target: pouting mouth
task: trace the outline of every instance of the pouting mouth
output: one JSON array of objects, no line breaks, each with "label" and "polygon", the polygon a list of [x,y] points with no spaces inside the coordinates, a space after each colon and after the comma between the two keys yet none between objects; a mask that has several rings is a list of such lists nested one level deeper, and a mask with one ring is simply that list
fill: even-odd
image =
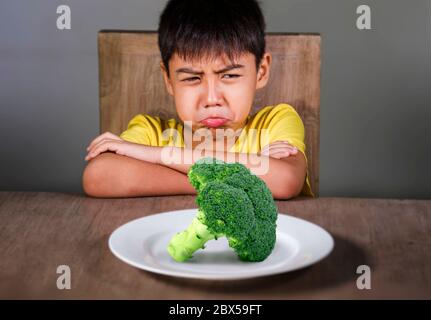
[{"label": "pouting mouth", "polygon": [[214,128],[220,127],[221,126],[225,124],[230,120],[225,118],[219,117],[209,117],[199,122],[202,124],[207,127]]}]

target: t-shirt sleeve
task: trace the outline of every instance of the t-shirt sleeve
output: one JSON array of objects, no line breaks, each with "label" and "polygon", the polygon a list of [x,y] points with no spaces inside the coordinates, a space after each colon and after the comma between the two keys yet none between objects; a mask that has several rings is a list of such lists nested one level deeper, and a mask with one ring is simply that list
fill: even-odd
[{"label": "t-shirt sleeve", "polygon": [[132,118],[127,127],[127,129],[120,134],[120,138],[130,142],[142,144],[151,146],[152,145],[157,144],[157,131],[157,126],[161,126],[157,122],[158,119],[156,119],[147,115],[139,114]]},{"label": "t-shirt sleeve", "polygon": [[279,104],[270,111],[269,112],[265,120],[267,123],[265,127],[267,131],[263,134],[261,134],[261,148],[262,148],[271,143],[277,141],[286,141],[298,148],[298,150],[305,154],[305,144],[304,140],[305,136],[305,129],[302,121],[299,115],[293,107],[287,104]]}]

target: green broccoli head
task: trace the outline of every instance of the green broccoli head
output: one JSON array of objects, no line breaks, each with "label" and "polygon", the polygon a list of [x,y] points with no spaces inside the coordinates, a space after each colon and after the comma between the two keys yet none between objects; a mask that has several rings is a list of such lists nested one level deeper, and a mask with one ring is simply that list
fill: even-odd
[{"label": "green broccoli head", "polygon": [[188,176],[191,183],[198,193],[196,200],[199,210],[191,225],[184,231],[174,236],[168,245],[168,251],[175,260],[182,261],[188,260],[197,249],[204,248],[205,242],[223,236],[227,238],[230,247],[234,249],[240,259],[244,261],[262,261],[267,258],[274,248],[276,237],[276,228],[277,210],[272,194],[263,181],[242,164],[238,163],[227,163],[211,158],[204,158],[193,165],[189,171]]}]

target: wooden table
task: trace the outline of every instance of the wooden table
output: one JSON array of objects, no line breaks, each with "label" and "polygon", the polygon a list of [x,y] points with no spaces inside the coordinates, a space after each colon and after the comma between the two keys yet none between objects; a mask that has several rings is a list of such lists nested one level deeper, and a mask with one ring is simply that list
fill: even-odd
[{"label": "wooden table", "polygon": [[[67,299],[71,298],[148,299],[280,299],[303,298],[307,299],[358,298],[363,299],[386,298],[431,298],[431,200],[360,199],[356,198],[340,198],[298,199],[276,202],[280,212],[308,220],[321,226],[330,232],[335,240],[335,248],[329,256],[313,266],[293,272],[248,280],[232,281],[208,281],[169,277],[151,273],[129,266],[115,257],[108,248],[108,236],[119,226],[133,219],[165,211],[188,208],[196,208],[195,196],[154,197],[118,199],[97,199],[78,194],[26,192],[0,192],[0,298],[46,298]],[[359,290],[355,284],[359,276],[356,272],[358,265],[368,265],[371,269],[371,290]],[[71,290],[58,290],[56,284],[59,276],[56,272],[59,265],[68,265],[71,270]]]}]

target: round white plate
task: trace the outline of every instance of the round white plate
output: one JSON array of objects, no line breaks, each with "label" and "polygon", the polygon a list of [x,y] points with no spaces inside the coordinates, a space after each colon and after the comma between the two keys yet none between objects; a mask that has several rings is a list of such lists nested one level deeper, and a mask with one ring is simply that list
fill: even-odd
[{"label": "round white plate", "polygon": [[330,234],[320,227],[307,221],[279,213],[277,222],[276,243],[273,251],[263,262],[244,262],[239,260],[234,250],[229,247],[225,237],[207,242],[206,248],[195,252],[192,258],[185,262],[177,262],[171,258],[167,251],[167,247],[170,240],[175,234],[186,229],[196,214],[197,209],[187,209],[168,212],[149,216],[134,220],[125,224],[114,231],[109,238],[109,247],[113,254],[121,260],[138,268],[161,274],[180,277],[219,280],[229,280],[250,278],[282,273],[302,268],[313,264],[327,256],[333,248],[333,240]]}]

